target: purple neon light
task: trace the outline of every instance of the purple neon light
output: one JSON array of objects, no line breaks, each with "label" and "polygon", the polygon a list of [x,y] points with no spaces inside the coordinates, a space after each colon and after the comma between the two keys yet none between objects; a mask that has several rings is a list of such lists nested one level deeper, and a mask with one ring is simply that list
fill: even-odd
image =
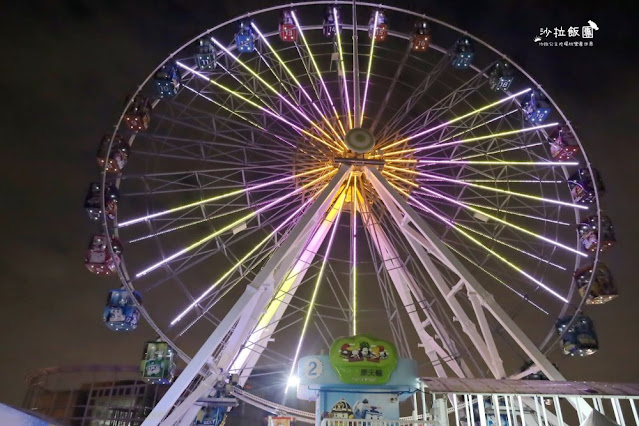
[{"label": "purple neon light", "polygon": [[[549,293],[566,303],[569,301],[566,298],[555,291],[542,282],[538,280],[493,250],[487,247],[473,237],[469,235],[448,219],[444,219],[445,223],[453,227],[456,231],[460,233],[495,256],[503,262],[507,264],[533,282],[541,287]],[[441,219],[442,217],[421,203],[412,196],[408,198],[425,211]],[[509,286],[506,286],[512,291],[521,296],[521,294]]]},{"label": "purple neon light", "polygon": [[[241,65],[246,69],[256,78],[266,86],[291,108],[300,115],[311,124],[327,136],[331,137],[317,125],[306,113],[291,102],[283,95],[267,82],[258,74],[249,67],[242,61],[219,42],[215,38],[211,37],[211,40],[230,57]],[[228,70],[225,71],[229,72]]]},{"label": "purple neon light", "polygon": [[[183,85],[183,87],[201,97],[211,102],[229,112],[232,114],[237,116],[254,126],[261,130],[266,131],[263,127],[238,113],[223,105],[217,102],[211,98],[190,87],[187,85]],[[292,147],[295,148],[297,147],[292,143],[280,136],[271,132],[269,132],[270,135]]]},{"label": "purple neon light", "polygon": [[322,86],[337,119],[339,124],[341,125],[341,121],[339,119],[339,115],[333,102],[332,98],[322,77],[321,73],[313,56],[311,52],[305,37],[302,29],[296,16],[295,11],[291,11],[291,15],[293,19],[303,41],[309,52],[309,55],[314,66],[317,74],[320,80]]},{"label": "purple neon light", "polygon": [[532,89],[528,88],[488,105],[478,109],[470,112],[461,116],[440,124],[436,126],[417,133],[409,136],[397,142],[395,142],[389,146],[380,148],[383,150],[385,150],[395,145],[423,136],[441,128],[445,127],[467,117],[468,117],[484,110],[502,103],[521,95],[531,90]]},{"label": "purple neon light", "polygon": [[[278,120],[283,122],[298,131],[304,134],[310,135],[314,138],[316,138],[315,136],[310,134],[299,126],[293,123],[276,113],[267,108],[261,106],[240,94],[213,80],[191,68],[178,61],[177,60],[176,64],[186,70],[214,85],[231,94],[239,98],[264,112]],[[324,143],[326,141],[321,141]]]},{"label": "purple neon light", "polygon": [[535,233],[526,229],[494,216],[473,207],[469,206],[462,202],[427,188],[420,187],[420,191],[436,195],[440,198],[465,209],[487,216],[496,221],[512,228],[520,231],[553,245],[584,257],[589,256],[580,251],[551,239]]},{"label": "purple neon light", "polygon": [[[192,303],[170,322],[171,327],[178,322],[210,293],[217,287],[218,281],[212,285],[199,296]],[[312,197],[311,197],[298,208],[279,225],[259,244],[253,249],[255,249],[264,243],[278,232],[312,201],[317,194],[316,194]],[[241,263],[237,262],[225,275],[237,268]]]},{"label": "purple neon light", "polygon": [[415,174],[426,177],[448,182],[484,189],[496,192],[508,193],[514,195],[545,202],[553,204],[562,205],[575,208],[584,209],[588,209],[587,206],[565,202],[558,200],[554,200],[545,198],[522,193],[502,190],[497,188],[487,187],[481,185],[477,185],[470,182],[466,182],[462,180],[450,178],[425,172],[414,172]]},{"label": "purple neon light", "polygon": [[341,137],[334,128],[324,113],[314,101],[298,80],[294,73],[290,70],[286,64],[281,58],[277,52],[271,45],[266,38],[261,32],[257,26],[253,21],[251,24],[253,28],[257,33],[262,40],[271,51],[289,75],[295,82],[297,86],[317,112],[322,118],[339,139],[342,138]]},{"label": "purple neon light", "polygon": [[161,261],[150,266],[136,274],[136,279],[162,266],[195,248],[205,243],[226,231],[240,222],[251,219],[260,213],[302,191],[308,186],[328,177],[336,172],[332,171],[299,188],[280,197],[260,208],[248,215],[219,230],[212,233],[206,237],[194,243],[189,246],[174,253]]},{"label": "purple neon light", "polygon": [[[122,228],[141,222],[158,217],[171,213],[189,208],[194,207],[231,196],[240,195],[255,190],[294,179],[301,175],[297,174],[273,180],[270,180],[266,182],[241,189],[236,190],[229,193],[218,195],[195,202],[151,214],[119,223],[117,228]],[[322,170],[321,168],[317,170]]]},{"label": "purple neon light", "polygon": [[367,70],[367,74],[361,112],[360,125],[363,121],[366,104],[367,97],[369,86],[370,76],[372,64],[377,28],[379,13],[378,9],[375,12],[374,24],[373,35],[371,42],[371,46],[370,50],[369,61]]}]

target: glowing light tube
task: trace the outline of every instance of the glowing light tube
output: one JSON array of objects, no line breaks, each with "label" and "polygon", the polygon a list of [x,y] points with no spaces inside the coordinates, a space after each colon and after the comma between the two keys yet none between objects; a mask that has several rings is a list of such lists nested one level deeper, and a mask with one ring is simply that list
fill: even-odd
[{"label": "glowing light tube", "polygon": [[234,265],[228,270],[216,281],[212,284],[186,308],[171,321],[169,325],[173,326],[182,319],[209,294],[221,283],[236,270],[262,246],[272,238],[285,226],[294,218],[318,195],[316,194],[312,197],[311,197],[297,209],[280,224],[268,235],[258,243],[244,256]]},{"label": "glowing light tube", "polygon": [[375,44],[379,14],[379,11],[376,10],[375,13],[373,33],[373,37],[371,39],[371,44],[369,56],[364,94],[362,104],[361,112],[360,125],[363,123],[364,115],[365,110],[370,78],[372,67],[373,56]]},{"label": "glowing light tube", "polygon": [[[447,219],[447,223],[452,226],[453,229],[477,245],[481,247],[489,253],[522,275],[542,288],[547,292],[565,303],[568,303],[568,299],[561,295],[551,288],[531,275],[503,256],[488,247],[459,227]],[[409,199],[430,213],[434,213],[433,212],[412,196]]]},{"label": "glowing light tube", "polygon": [[484,153],[481,153],[465,156],[458,159],[465,160],[480,157],[492,155],[499,154],[506,152],[525,149],[537,146],[543,145],[543,141],[530,144],[524,145],[508,148],[501,149]]},{"label": "glowing light tube", "polygon": [[439,129],[476,114],[483,111],[494,107],[509,100],[519,96],[530,91],[532,89],[528,88],[500,100],[492,103],[446,122],[425,130],[412,135],[381,148],[382,150],[386,151],[391,148],[398,145],[411,140],[425,135],[433,132]]},{"label": "glowing light tube", "polygon": [[481,266],[448,243],[444,243],[448,248],[467,261],[492,278],[496,281],[504,286],[513,292],[525,301],[531,305],[545,314],[549,316],[549,312],[544,309],[540,306],[532,301],[530,298],[514,289],[498,277]]},{"label": "glowing light tube", "polygon": [[503,114],[472,127],[463,131],[450,136],[441,140],[440,142],[445,142],[452,139],[477,129],[478,128],[483,127],[495,121],[499,120],[512,114],[520,110],[513,110],[509,112],[504,114]]},{"label": "glowing light tube", "polygon": [[[533,131],[549,127],[553,127],[559,124],[555,122],[516,130],[507,131],[486,135],[479,136],[460,140],[442,143],[437,143],[417,148],[413,148],[385,153],[384,156],[394,155],[398,155],[406,153],[415,153],[430,149],[435,149],[448,146],[458,145],[466,143],[501,137],[506,136]],[[386,160],[389,161],[403,161],[401,160]]]},{"label": "glowing light tube", "polygon": [[[210,37],[212,41],[231,58],[238,63],[272,92],[276,95],[294,111],[300,115],[322,134],[332,141],[332,136],[327,133],[308,116],[305,112],[290,101],[275,88],[265,80],[256,72],[242,61],[213,37]],[[340,150],[339,145],[336,149]]]},{"label": "glowing light tube", "polygon": [[341,141],[341,137],[335,129],[324,113],[314,101],[301,84],[295,75],[282,59],[278,53],[272,46],[267,39],[262,33],[253,21],[251,25],[262,41],[269,49],[274,56],[275,56],[279,63],[289,76],[296,84],[301,92],[307,99],[335,135],[336,135],[337,139]]},{"label": "glowing light tube", "polygon": [[304,273],[309,268],[317,254],[323,242],[330,231],[332,223],[337,213],[331,206],[325,218],[319,225],[309,238],[305,248],[297,258],[293,267],[289,270],[279,286],[276,293],[272,298],[265,312],[260,318],[258,323],[253,330],[245,345],[231,365],[230,371],[238,371],[244,367],[247,359],[253,351],[253,346],[257,344],[270,334],[271,327],[276,327],[278,323],[277,317],[278,313],[283,314],[282,309],[287,309],[287,304],[286,299],[292,297],[293,290],[293,286]]},{"label": "glowing light tube", "polygon": [[324,255],[320,269],[318,273],[310,303],[309,304],[298,343],[296,349],[290,372],[289,377],[293,377],[296,365],[306,332],[308,327],[316,299],[319,292],[319,288],[322,280],[326,265],[332,246],[341,215],[343,205],[347,192],[345,188],[335,204],[338,210],[338,212],[335,218],[327,246]]},{"label": "glowing light tube", "polygon": [[[245,121],[259,129],[266,132],[265,128],[249,119],[207,96],[190,87],[187,85],[183,85],[183,87],[201,97],[209,101],[235,116]],[[272,136],[278,139],[293,148],[296,148],[295,144],[294,144],[278,135],[269,132]]]},{"label": "glowing light tube", "polygon": [[341,41],[341,37],[338,17],[337,8],[334,7],[332,10],[333,15],[336,29],[337,42],[340,59],[342,74],[344,90],[346,99],[346,104],[348,120],[348,125],[349,129],[353,129],[353,119],[351,114],[350,101],[346,76],[345,64]]},{"label": "glowing light tube", "polygon": [[460,160],[438,159],[421,159],[417,161],[420,165],[443,164],[451,165],[455,164],[466,165],[496,165],[527,166],[576,166],[580,164],[574,161],[570,162],[552,161],[515,161],[489,160],[485,161],[481,160],[476,161],[470,160]]},{"label": "glowing light tube", "polygon": [[352,226],[351,230],[352,236],[351,250],[352,248],[351,265],[352,289],[352,335],[357,335],[357,206],[357,199],[358,195],[357,190],[357,176],[353,174],[353,181],[351,198],[352,200]]},{"label": "glowing light tube", "polygon": [[330,168],[330,166],[327,166],[311,170],[297,174],[273,180],[263,183],[240,189],[223,194],[211,197],[195,202],[183,205],[173,208],[126,221],[118,223],[118,228],[122,228],[158,217],[205,204],[220,200],[226,198],[263,188],[276,184],[288,181],[303,176],[321,172]]},{"label": "glowing light tube", "polygon": [[302,191],[308,187],[314,185],[318,182],[331,176],[337,171],[333,170],[325,175],[321,176],[297,189],[282,196],[249,214],[214,232],[184,248],[172,254],[160,261],[150,266],[136,274],[136,278],[143,276],[159,267],[164,265],[173,260],[205,243],[240,224],[250,219],[260,213]]},{"label": "glowing light tube", "polygon": [[[559,200],[550,199],[533,195],[513,191],[496,188],[459,180],[429,173],[397,168],[386,164],[385,168],[387,168],[415,174],[429,178],[437,179],[443,181],[472,187],[494,192],[517,196],[547,203],[561,205],[574,208],[578,208],[587,211],[588,207],[583,205],[566,202]],[[421,186],[422,190],[425,187]]]},{"label": "glowing light tube", "polygon": [[256,103],[237,92],[229,88],[199,72],[177,61],[176,64],[182,68],[190,72],[204,80],[251,105],[276,119],[286,124],[292,128],[323,144],[328,144],[326,141],[320,138],[272,111],[268,108],[262,106]]},{"label": "glowing light tube", "polygon": [[588,255],[578,250],[536,233],[517,225],[511,223],[498,217],[476,208],[466,205],[466,204],[455,199],[444,195],[427,188],[422,187],[420,190],[427,193],[435,194],[440,198],[448,201],[453,204],[463,208],[485,216],[497,222],[505,225],[526,234],[551,244],[555,246],[579,255],[583,257],[588,257]]},{"label": "glowing light tube", "polygon": [[[470,206],[477,207],[481,209],[485,209],[490,210],[509,215],[518,216],[545,222],[558,224],[565,226],[572,226],[575,224],[565,222],[527,214],[522,213],[501,208],[490,206],[465,201],[464,203]],[[426,196],[430,196],[434,198],[442,198],[438,195],[430,195],[426,193],[422,193]]]},{"label": "glowing light tube", "polygon": [[322,86],[332,108],[338,123],[344,135],[346,132],[341,122],[339,115],[333,102],[332,98],[322,77],[321,73],[305,37],[304,33],[300,24],[294,11],[291,11],[291,15],[299,32],[301,38],[309,54],[309,56],[319,78]]}]

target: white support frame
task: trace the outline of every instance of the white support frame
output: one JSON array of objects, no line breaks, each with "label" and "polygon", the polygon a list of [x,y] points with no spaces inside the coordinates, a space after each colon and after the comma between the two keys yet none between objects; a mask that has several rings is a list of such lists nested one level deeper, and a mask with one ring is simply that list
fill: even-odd
[{"label": "white support frame", "polygon": [[[364,169],[366,175],[399,228],[409,237],[407,239],[420,261],[439,289],[464,330],[476,346],[495,378],[500,379],[507,378],[501,358],[492,356],[498,352],[493,339],[486,341],[478,334],[475,325],[465,313],[454,296],[446,297],[451,291],[430,257],[429,253],[434,256],[465,282],[469,297],[476,298],[473,307],[483,334],[491,335],[483,309],[487,309],[514,341],[550,380],[565,380],[563,376],[498,304],[490,293],[486,291],[460,261],[437,236],[426,222],[391,185],[375,167],[368,166]],[[568,402],[579,407],[584,412],[589,413],[592,409],[582,398],[571,398]]]},{"label": "white support frame", "polygon": [[[350,166],[341,165],[334,177],[305,213],[286,239],[265,265],[211,335],[201,347],[167,392],[144,421],[142,426],[173,425],[182,419],[190,408],[188,404],[182,403],[167,416],[187,387],[206,365],[216,377],[203,381],[191,394],[196,400],[211,390],[211,384],[223,379],[225,371],[236,356],[273,296],[277,285],[284,277],[298,257],[310,234],[327,210],[350,171]],[[212,361],[212,355],[230,331],[231,334],[222,351],[217,366]]]},{"label": "white support frame", "polygon": [[[376,168],[367,165],[365,171],[366,175],[400,229],[409,230],[411,224],[422,238],[414,238],[414,232],[406,232],[408,241],[423,265],[444,296],[446,301],[483,357],[495,378],[506,378],[502,362],[492,337],[486,340],[486,336],[492,336],[482,308],[488,310],[518,345],[543,372],[552,380],[565,380],[558,371],[525,334],[496,302],[491,294],[485,290],[461,262],[444,244],[426,222],[390,184]],[[446,297],[450,291],[426,250],[442,262],[464,282],[469,293],[483,336],[479,336],[474,323],[469,319],[454,296]]]},{"label": "white support frame", "polygon": [[[426,311],[423,303],[424,297],[411,274],[406,269],[402,262],[400,262],[398,253],[377,220],[368,208],[368,204],[363,200],[359,204],[365,228],[370,235],[372,243],[375,247],[388,273],[403,304],[424,349],[439,377],[448,377],[447,373],[443,366],[444,362],[458,377],[467,377],[461,365],[457,363],[449,348],[445,349],[436,342],[435,338],[426,331],[425,326],[419,317],[417,311],[413,306],[419,306],[429,322],[433,323],[435,319]],[[438,334],[444,334],[443,328],[434,328]],[[440,336],[443,343],[451,340],[445,336]]]}]

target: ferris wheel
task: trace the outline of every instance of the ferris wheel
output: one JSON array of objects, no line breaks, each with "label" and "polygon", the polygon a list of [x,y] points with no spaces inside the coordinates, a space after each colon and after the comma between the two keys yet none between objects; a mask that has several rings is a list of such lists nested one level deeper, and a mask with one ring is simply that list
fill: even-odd
[{"label": "ferris wheel", "polygon": [[113,330],[131,330],[141,314],[156,331],[161,341],[188,364],[161,404],[159,421],[196,376],[209,369],[190,390],[194,399],[203,396],[229,373],[246,392],[254,377],[269,374],[269,392],[254,385],[246,398],[260,407],[278,403],[294,380],[298,358],[327,349],[338,336],[368,333],[394,341],[401,356],[418,360],[421,376],[519,378],[537,374],[556,380],[563,378],[548,359],[558,347],[569,355],[589,355],[599,347],[590,321],[583,313],[585,305],[608,302],[618,294],[599,254],[615,242],[611,221],[600,211],[603,186],[568,119],[534,79],[500,52],[474,36],[431,17],[403,9],[364,2],[314,1],[271,7],[233,19],[204,32],[172,53],[139,87],[129,99],[112,133],[105,138],[98,154],[103,179],[91,185],[85,206],[102,230],[92,238],[85,264],[93,273],[119,276],[123,286],[109,302],[127,309],[104,315]]}]

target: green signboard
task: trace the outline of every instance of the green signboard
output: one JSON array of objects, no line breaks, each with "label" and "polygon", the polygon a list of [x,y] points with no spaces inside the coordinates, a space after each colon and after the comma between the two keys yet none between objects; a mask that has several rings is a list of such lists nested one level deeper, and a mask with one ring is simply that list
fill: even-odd
[{"label": "green signboard", "polygon": [[337,373],[341,381],[348,384],[380,385],[386,383],[397,365],[397,352],[395,347],[392,343],[374,338],[368,335],[358,335],[339,338],[332,344],[329,355],[330,363]]}]

